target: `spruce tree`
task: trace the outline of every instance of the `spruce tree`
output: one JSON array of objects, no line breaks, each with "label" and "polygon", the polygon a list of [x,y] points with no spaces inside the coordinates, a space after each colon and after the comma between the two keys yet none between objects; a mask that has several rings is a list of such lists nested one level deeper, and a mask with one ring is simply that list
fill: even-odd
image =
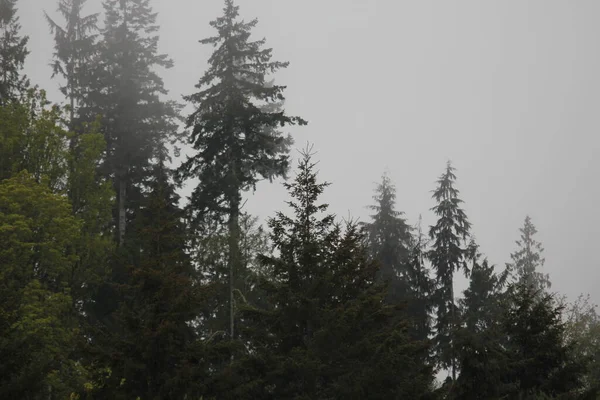
[{"label": "spruce tree", "polygon": [[51,31],[54,35],[55,45],[54,60],[52,64],[53,72],[52,77],[59,75],[66,81],[60,88],[61,92],[68,100],[70,107],[69,129],[75,131],[75,119],[79,103],[85,99],[85,94],[90,83],[92,61],[93,63],[98,27],[98,14],[82,15],[86,0],[59,0],[58,10],[64,21],[63,27],[46,13],[45,15]]},{"label": "spruce tree", "polygon": [[[271,239],[276,249],[275,255],[260,258],[273,271],[262,283],[268,307],[262,309],[248,303],[241,312],[247,320],[252,339],[247,355],[236,360],[226,377],[233,380],[222,384],[223,391],[215,394],[218,398],[260,398],[264,399],[335,398],[353,399],[374,398],[420,398],[428,393],[431,371],[421,360],[426,348],[410,339],[408,321],[397,319],[398,307],[385,304],[386,287],[377,283],[378,264],[369,260],[364,236],[356,224],[348,222],[344,229],[327,210],[327,205],[319,203],[319,198],[328,184],[318,182],[314,164],[308,151],[301,160],[296,180],[286,186],[292,198],[288,203],[293,211],[291,216],[279,212],[269,223]],[[225,391],[234,385],[234,391]]]},{"label": "spruce tree", "polygon": [[126,271],[127,276],[126,283],[118,286],[123,299],[113,317],[118,328],[109,333],[107,347],[109,351],[107,365],[111,368],[113,380],[100,392],[112,397],[117,393],[128,398],[160,399],[171,398],[183,398],[188,391],[183,376],[193,354],[191,348],[195,339],[194,329],[190,323],[196,318],[205,299],[202,285],[197,282],[195,270],[187,253],[188,232],[184,222],[184,212],[177,205],[179,198],[170,179],[169,172],[162,162],[154,168],[153,175],[148,185],[150,191],[144,199],[131,226],[128,242],[137,244],[139,249]]},{"label": "spruce tree", "polygon": [[408,314],[412,320],[413,330],[412,328],[413,335],[417,340],[424,341],[429,340],[432,326],[431,315],[433,308],[432,296],[434,292],[435,286],[433,279],[430,276],[429,269],[425,263],[427,251],[428,241],[426,236],[422,230],[422,220],[420,215],[419,220],[414,229],[414,233],[411,237],[408,250],[408,259],[406,271],[406,278],[409,292],[408,297],[409,301],[407,305],[408,309]]},{"label": "spruce tree", "polygon": [[402,212],[396,210],[396,189],[388,175],[384,174],[374,196],[375,204],[369,207],[375,212],[371,217],[371,223],[362,224],[366,230],[368,247],[372,258],[380,264],[378,275],[379,282],[386,282],[388,287],[387,301],[392,304],[406,306],[406,314],[399,318],[410,318],[413,324],[412,335],[421,340],[427,340],[429,332],[429,322],[430,303],[427,299],[432,289],[428,272],[423,261],[424,249],[426,245],[425,239],[419,230],[414,238],[412,234],[413,229],[407,224]]},{"label": "spruce tree", "polygon": [[372,255],[380,264],[381,268],[379,274],[381,280],[389,283],[389,301],[396,303],[407,299],[407,269],[411,228],[406,222],[402,212],[396,210],[396,189],[388,175],[384,174],[376,189],[376,193],[373,197],[375,204],[369,207],[375,212],[371,217],[371,222],[364,225],[366,229],[370,251]]},{"label": "spruce tree", "polygon": [[84,121],[91,122],[101,115],[101,129],[107,143],[107,155],[102,167],[104,174],[112,179],[117,197],[117,202],[114,214],[116,238],[120,246],[124,243],[126,227],[142,197],[144,182],[151,174],[152,165],[158,156],[157,150],[168,140],[175,139],[177,130],[176,122],[178,107],[175,103],[163,100],[162,96],[167,93],[162,80],[155,71],[157,67],[171,68],[173,62],[157,51],[158,42],[156,16],[152,11],[149,0],[106,0],[104,4],[105,20],[98,49],[93,60],[92,78],[87,91],[79,106],[79,111]]},{"label": "spruce tree", "polygon": [[498,399],[503,392],[505,383],[503,374],[507,365],[507,359],[504,349],[506,339],[501,325],[503,308],[504,292],[508,276],[508,269],[499,274],[494,272],[494,265],[489,265],[487,259],[483,259],[473,239],[469,245],[470,277],[469,287],[464,291],[464,297],[460,300],[461,312],[461,325],[457,333],[456,350],[460,373],[452,392],[453,398],[460,399]]},{"label": "spruce tree", "polygon": [[436,292],[434,297],[436,307],[437,317],[435,326],[438,358],[442,366],[451,370],[452,381],[456,381],[456,356],[453,339],[457,326],[457,307],[455,299],[453,279],[454,273],[461,270],[468,275],[468,266],[466,262],[467,249],[465,244],[471,225],[464,211],[461,207],[462,201],[458,196],[460,192],[454,187],[456,179],[452,165],[448,161],[446,170],[438,180],[438,186],[432,194],[437,203],[432,209],[438,218],[436,224],[430,227],[429,235],[432,240],[432,246],[427,255],[436,274]]},{"label": "spruce tree", "polygon": [[574,344],[565,341],[566,326],[562,319],[563,307],[558,304],[552,295],[538,292],[530,286],[523,284],[516,284],[509,287],[506,300],[503,304],[502,324],[506,337],[505,351],[510,359],[503,380],[510,383],[505,394],[509,398],[519,398],[525,395],[539,394],[556,397],[572,394],[581,388],[586,369],[585,363],[577,359]]},{"label": "spruce tree", "polygon": [[28,36],[21,36],[19,31],[21,27],[18,21],[16,6],[18,0],[0,0],[0,105],[4,105],[9,101],[17,99],[28,84],[27,78],[21,74],[28,52],[27,48]]},{"label": "spruce tree", "polygon": [[211,26],[216,29],[218,35],[199,41],[216,48],[209,60],[209,67],[196,86],[200,91],[184,98],[197,107],[187,120],[187,127],[191,129],[189,141],[197,152],[181,165],[179,172],[180,179],[198,178],[199,182],[193,191],[190,201],[190,208],[203,219],[208,211],[228,218],[229,244],[228,248],[230,337],[234,338],[234,271],[239,268],[240,259],[239,240],[239,217],[242,192],[255,187],[259,178],[270,179],[285,175],[288,167],[289,138],[282,135],[274,128],[307,123],[300,118],[287,116],[282,110],[267,108],[267,104],[278,104],[283,101],[284,86],[274,85],[266,80],[269,74],[286,67],[288,63],[272,61],[272,50],[264,48],[265,40],[251,41],[249,37],[258,20],[247,22],[238,20],[238,8],[232,0],[225,0],[224,15],[211,22]]},{"label": "spruce tree", "polygon": [[521,237],[516,242],[518,250],[511,254],[512,262],[508,266],[513,272],[518,282],[526,285],[530,285],[537,291],[542,291],[550,288],[551,284],[549,275],[539,271],[544,265],[545,260],[542,255],[544,250],[541,243],[537,242],[534,237],[537,231],[530,217],[526,216],[523,227],[520,229]]}]

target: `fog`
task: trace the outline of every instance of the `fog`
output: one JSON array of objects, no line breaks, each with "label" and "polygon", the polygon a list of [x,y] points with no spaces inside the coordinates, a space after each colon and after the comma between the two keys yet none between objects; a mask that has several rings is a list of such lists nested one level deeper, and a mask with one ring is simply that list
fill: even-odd
[{"label": "fog", "polygon": [[[600,140],[599,75],[600,65],[597,18],[600,8],[598,1],[535,0],[526,2],[337,0],[237,0],[245,19],[259,18],[255,38],[265,37],[277,60],[290,61],[290,67],[275,75],[277,83],[287,85],[285,109],[310,121],[308,126],[290,129],[298,147],[314,142],[322,178],[333,183],[324,197],[336,214],[366,219],[375,183],[386,169],[398,187],[398,206],[413,224],[422,213],[425,226],[433,223],[431,192],[448,159],[457,167],[458,186],[481,251],[497,266],[509,261],[525,215],[530,214],[539,231],[537,238],[545,246],[545,272],[550,272],[553,289],[572,297],[589,292],[599,303],[600,293],[595,291],[600,275],[596,246],[600,241],[600,214],[597,208]],[[159,14],[161,50],[174,58],[175,68],[161,73],[173,99],[192,93],[212,50],[197,41],[214,34],[208,23],[222,12],[222,0],[155,0],[153,6]],[[40,86],[49,90],[51,100],[62,101],[55,80],[50,80],[53,42],[42,10],[54,15],[54,1],[20,0],[19,9],[23,31],[30,36],[26,73]],[[247,210],[265,219],[284,206],[285,191],[279,183],[259,185],[256,194],[248,196]]]}]

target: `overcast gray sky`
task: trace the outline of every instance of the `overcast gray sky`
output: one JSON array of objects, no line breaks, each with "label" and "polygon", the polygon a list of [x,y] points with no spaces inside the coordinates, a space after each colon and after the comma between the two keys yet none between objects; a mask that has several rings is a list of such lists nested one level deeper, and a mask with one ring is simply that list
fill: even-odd
[{"label": "overcast gray sky", "polygon": [[[526,213],[531,215],[545,247],[546,271],[550,273],[554,289],[573,297],[582,292],[591,293],[599,303],[600,264],[597,254],[600,243],[599,185],[600,155],[600,51],[599,0],[531,0],[527,1],[473,0],[439,1],[419,0],[238,0],[244,19],[259,18],[255,38],[265,37],[277,60],[292,62],[289,68],[276,74],[277,83],[288,85],[286,109],[309,120],[309,126],[290,130],[300,148],[308,141],[315,143],[322,178],[333,183],[324,199],[339,216],[366,217],[375,183],[387,167],[398,188],[398,206],[413,224],[422,212],[425,225],[433,223],[431,191],[449,158],[457,169],[458,185],[477,240],[492,263],[503,266],[513,249]],[[193,92],[212,49],[197,42],[214,33],[207,23],[222,13],[222,0],[153,0],[161,28],[161,50],[173,57],[176,67],[162,74],[173,98]],[[27,73],[56,100],[60,100],[49,66],[53,43],[41,10],[55,12],[54,0],[19,0],[21,23],[31,42]],[[280,184],[262,184],[248,202],[247,210],[264,218],[282,208],[287,195]],[[88,0],[90,10],[100,9],[100,0]]]}]

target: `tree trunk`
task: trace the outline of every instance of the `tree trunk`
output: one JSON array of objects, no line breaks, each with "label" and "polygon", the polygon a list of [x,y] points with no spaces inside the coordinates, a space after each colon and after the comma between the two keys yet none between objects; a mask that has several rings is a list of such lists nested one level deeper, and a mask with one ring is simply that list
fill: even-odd
[{"label": "tree trunk", "polygon": [[453,278],[453,274],[451,274],[451,283],[450,287],[451,293],[451,322],[450,345],[451,367],[453,385],[456,380],[456,366],[454,342],[454,338],[456,330],[456,325],[455,304],[454,295]]},{"label": "tree trunk", "polygon": [[126,182],[125,178],[121,175],[118,182],[119,189],[118,212],[118,242],[119,246],[123,245],[125,233],[126,225],[126,207],[125,209],[126,201]]},{"label": "tree trunk", "polygon": [[231,340],[235,338],[234,326],[235,308],[234,298],[235,282],[236,273],[239,269],[240,256],[239,239],[240,234],[239,219],[239,201],[236,195],[236,199],[231,201],[228,225],[229,235],[229,255],[228,259],[229,279],[229,330]]}]

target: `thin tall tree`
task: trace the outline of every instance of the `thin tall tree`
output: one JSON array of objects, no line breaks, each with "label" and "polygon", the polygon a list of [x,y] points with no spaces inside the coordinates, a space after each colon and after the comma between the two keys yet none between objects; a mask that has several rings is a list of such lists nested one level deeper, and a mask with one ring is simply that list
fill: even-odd
[{"label": "thin tall tree", "polygon": [[197,107],[187,120],[187,126],[191,131],[189,142],[197,152],[186,160],[178,170],[180,179],[198,178],[199,182],[194,189],[190,199],[190,209],[201,219],[208,211],[226,218],[229,234],[229,254],[228,259],[229,281],[229,335],[234,339],[234,271],[238,269],[241,257],[239,246],[239,217],[243,192],[255,187],[259,180],[285,176],[289,166],[289,137],[284,136],[274,128],[307,123],[301,118],[288,116],[280,107],[267,105],[281,103],[284,99],[283,93],[285,88],[267,81],[267,77],[279,69],[287,67],[288,63],[272,61],[272,49],[264,48],[265,40],[250,41],[251,32],[257,23],[256,19],[249,22],[239,20],[239,9],[232,0],[226,0],[223,15],[209,24],[217,30],[217,35],[201,40],[200,43],[213,46],[215,50],[209,60],[209,67],[196,86],[200,91],[184,98]]}]

